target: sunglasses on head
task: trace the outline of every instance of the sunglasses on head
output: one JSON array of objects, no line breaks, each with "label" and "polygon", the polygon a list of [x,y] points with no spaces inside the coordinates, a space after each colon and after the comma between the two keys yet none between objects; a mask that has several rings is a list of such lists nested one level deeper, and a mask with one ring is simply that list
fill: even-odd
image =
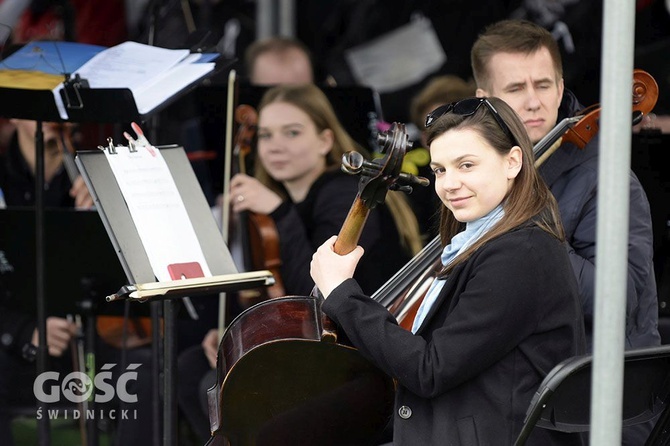
[{"label": "sunglasses on head", "polygon": [[516,146],[518,143],[508,126],[487,98],[475,98],[473,97],[441,106],[429,113],[426,117],[425,124],[425,128],[432,126],[437,119],[448,113],[453,113],[462,116],[470,116],[474,114],[483,103],[487,107],[500,127],[513,142]]}]

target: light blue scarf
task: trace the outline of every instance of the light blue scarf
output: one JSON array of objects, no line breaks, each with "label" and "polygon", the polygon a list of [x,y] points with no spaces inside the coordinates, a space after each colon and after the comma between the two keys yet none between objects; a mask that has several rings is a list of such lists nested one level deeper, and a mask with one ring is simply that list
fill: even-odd
[{"label": "light blue scarf", "polygon": [[[446,267],[456,256],[474,243],[494,225],[501,219],[504,214],[501,204],[488,214],[475,221],[466,223],[465,230],[455,235],[452,239],[450,244],[445,247],[441,255],[441,262]],[[421,324],[440,293],[445,283],[445,279],[435,279],[431,285],[418,310],[413,323],[412,329],[412,333],[416,333]]]}]

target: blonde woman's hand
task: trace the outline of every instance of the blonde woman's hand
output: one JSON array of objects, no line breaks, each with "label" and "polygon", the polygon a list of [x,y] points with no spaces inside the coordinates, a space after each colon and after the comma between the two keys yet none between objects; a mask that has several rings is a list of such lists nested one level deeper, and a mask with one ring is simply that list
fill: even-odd
[{"label": "blonde woman's hand", "polygon": [[255,213],[267,215],[271,213],[281,205],[282,201],[281,197],[265,186],[255,178],[245,174],[237,174],[231,179],[230,192],[230,201],[233,211],[237,212],[244,211],[250,211]]}]

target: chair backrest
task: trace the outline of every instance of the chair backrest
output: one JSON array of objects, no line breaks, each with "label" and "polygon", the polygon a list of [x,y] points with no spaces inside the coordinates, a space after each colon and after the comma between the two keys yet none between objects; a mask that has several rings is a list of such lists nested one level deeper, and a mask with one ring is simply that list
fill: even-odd
[{"label": "chair backrest", "polygon": [[[545,378],[536,392],[528,408],[524,425],[514,445],[523,446],[536,426],[564,432],[584,432],[590,430],[592,355],[585,355],[570,358],[558,364]],[[642,423],[650,420],[665,410],[670,400],[670,345],[660,346],[626,351],[624,358],[624,371],[622,421],[622,427]]]}]

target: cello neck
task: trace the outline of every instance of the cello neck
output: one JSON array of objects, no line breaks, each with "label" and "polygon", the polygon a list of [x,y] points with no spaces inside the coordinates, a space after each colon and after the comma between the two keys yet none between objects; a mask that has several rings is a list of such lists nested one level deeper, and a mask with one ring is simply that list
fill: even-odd
[{"label": "cello neck", "polygon": [[358,196],[355,200],[341,228],[334,246],[334,251],[340,255],[344,255],[350,253],[356,248],[366,221],[370,211],[370,208],[364,204],[363,200]]},{"label": "cello neck", "polygon": [[566,131],[570,128],[582,118],[582,116],[566,117],[561,121],[534,146],[533,151],[536,160],[540,158],[545,152],[551,148],[556,141],[564,135]]}]

